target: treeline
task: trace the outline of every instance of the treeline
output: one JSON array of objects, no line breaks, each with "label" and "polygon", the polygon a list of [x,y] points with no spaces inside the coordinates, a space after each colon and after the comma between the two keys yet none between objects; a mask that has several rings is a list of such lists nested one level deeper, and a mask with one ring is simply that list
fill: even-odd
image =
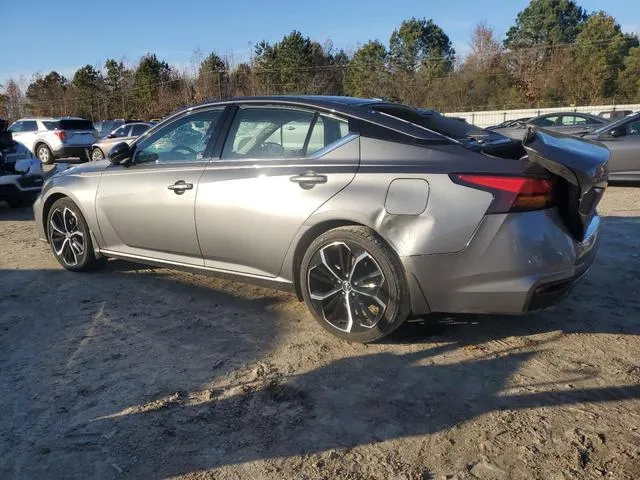
[{"label": "treeline", "polygon": [[116,118],[159,118],[180,107],[207,99],[251,95],[294,94],[323,94],[386,98],[417,106],[428,106],[443,111],[456,111],[519,108],[604,103],[640,103],[640,45],[637,35],[624,33],[614,18],[604,12],[588,13],[573,0],[533,0],[518,15],[504,39],[498,39],[490,25],[479,24],[475,27],[467,56],[457,55],[446,32],[432,20],[413,18],[404,21],[392,34],[387,44],[377,40],[368,41],[353,52],[335,50],[330,42],[321,44],[295,30],[274,44],[263,41],[257,44],[250,62],[235,64],[215,53],[194,61],[192,70],[180,71],[151,53],[142,57],[134,67],[110,58],[101,69],[87,64],[68,79],[54,71],[45,75],[35,74],[24,93],[15,80],[8,80],[0,97],[0,112],[11,119],[27,115],[77,115],[93,119]]}]

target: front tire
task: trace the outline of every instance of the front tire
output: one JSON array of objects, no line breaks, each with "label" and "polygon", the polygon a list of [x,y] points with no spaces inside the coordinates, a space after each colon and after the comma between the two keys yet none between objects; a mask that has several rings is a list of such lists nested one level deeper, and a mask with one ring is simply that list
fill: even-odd
[{"label": "front tire", "polygon": [[89,229],[84,217],[75,203],[70,198],[61,198],[52,205],[47,216],[47,235],[52,252],[60,264],[65,268],[72,271],[83,271],[93,269],[98,263],[94,252]]},{"label": "front tire", "polygon": [[320,325],[335,336],[351,341],[367,343],[387,336],[401,325],[409,315],[410,307],[408,287],[403,267],[395,251],[371,229],[359,225],[335,228],[319,236],[308,248],[301,263],[300,276],[302,294],[309,309]]},{"label": "front tire", "polygon": [[48,146],[44,144],[40,144],[36,149],[36,155],[39,160],[44,164],[48,165],[53,163],[54,159],[53,155],[51,151]]}]

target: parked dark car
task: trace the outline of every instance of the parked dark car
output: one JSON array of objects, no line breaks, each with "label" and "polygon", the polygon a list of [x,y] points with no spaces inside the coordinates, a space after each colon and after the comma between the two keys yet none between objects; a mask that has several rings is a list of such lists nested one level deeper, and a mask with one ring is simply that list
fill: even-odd
[{"label": "parked dark car", "polygon": [[491,129],[514,139],[521,139],[527,130],[527,126],[532,126],[542,128],[560,133],[575,135],[585,134],[610,122],[607,119],[586,113],[572,112],[556,112],[538,116],[524,123],[509,127]]}]

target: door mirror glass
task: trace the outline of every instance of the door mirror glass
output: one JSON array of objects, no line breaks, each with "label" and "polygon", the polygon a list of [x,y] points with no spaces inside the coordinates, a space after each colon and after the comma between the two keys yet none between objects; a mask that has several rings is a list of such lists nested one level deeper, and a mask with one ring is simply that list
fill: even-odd
[{"label": "door mirror glass", "polygon": [[623,126],[619,126],[609,130],[608,135],[611,137],[615,138],[620,137],[626,135],[626,128]]},{"label": "door mirror glass", "polygon": [[119,165],[131,158],[132,152],[130,145],[126,142],[121,142],[112,147],[109,153],[108,158],[111,163],[115,165]]}]

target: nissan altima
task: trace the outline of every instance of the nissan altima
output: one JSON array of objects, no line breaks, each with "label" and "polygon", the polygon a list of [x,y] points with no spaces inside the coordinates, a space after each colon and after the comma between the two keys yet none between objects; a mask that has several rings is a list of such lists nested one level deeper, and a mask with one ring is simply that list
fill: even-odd
[{"label": "nissan altima", "polygon": [[522,141],[486,141],[455,131],[410,107],[381,101],[342,97],[294,96],[241,98],[201,104],[173,114],[132,142],[116,144],[104,160],[74,167],[48,178],[34,207],[37,226],[58,261],[68,270],[81,271],[96,267],[106,257],[229,277],[295,292],[323,328],[349,341],[370,342],[389,334],[408,318],[433,312],[515,314],[543,309],[558,300],[588,271],[596,255],[599,233],[597,206],[607,184],[608,150],[600,144],[544,131],[530,130]]}]

